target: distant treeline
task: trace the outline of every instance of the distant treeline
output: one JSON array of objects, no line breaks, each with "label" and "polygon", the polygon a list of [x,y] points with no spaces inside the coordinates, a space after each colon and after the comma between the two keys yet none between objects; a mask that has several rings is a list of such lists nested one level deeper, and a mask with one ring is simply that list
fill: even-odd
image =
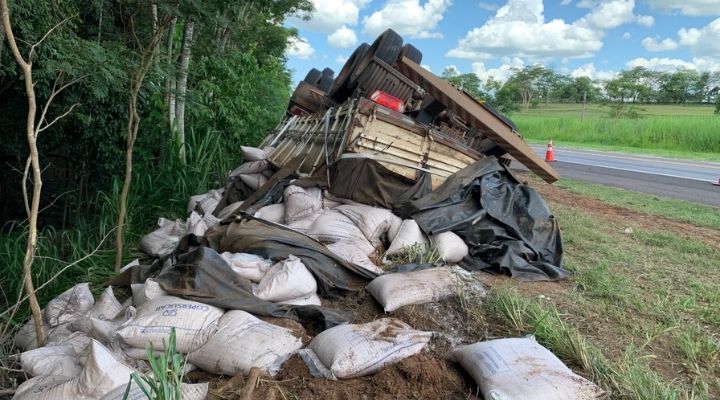
[{"label": "distant treeline", "polygon": [[447,68],[441,75],[457,86],[461,87],[476,98],[484,100],[504,111],[511,111],[520,106],[527,109],[534,104],[543,103],[559,103],[606,102],[656,104],[683,104],[694,103],[717,104],[716,110],[720,110],[720,71],[704,72],[688,69],[680,69],[674,72],[653,71],[643,67],[637,67],[619,72],[615,78],[607,80],[596,80],[583,76],[575,77],[565,74],[560,74],[539,65],[514,70],[512,74],[504,83],[490,77],[486,82],[482,82],[475,73],[458,74],[456,69]]}]

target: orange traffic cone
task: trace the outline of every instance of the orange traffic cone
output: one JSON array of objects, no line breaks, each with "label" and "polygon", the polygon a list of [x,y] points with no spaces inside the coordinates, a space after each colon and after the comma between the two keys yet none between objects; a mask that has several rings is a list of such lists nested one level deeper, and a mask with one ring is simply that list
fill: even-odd
[{"label": "orange traffic cone", "polygon": [[552,145],[552,140],[549,140],[547,147],[545,158],[546,163],[547,162],[555,162],[553,144]]},{"label": "orange traffic cone", "polygon": [[716,186],[720,186],[720,178],[718,178],[718,180],[711,183]]}]

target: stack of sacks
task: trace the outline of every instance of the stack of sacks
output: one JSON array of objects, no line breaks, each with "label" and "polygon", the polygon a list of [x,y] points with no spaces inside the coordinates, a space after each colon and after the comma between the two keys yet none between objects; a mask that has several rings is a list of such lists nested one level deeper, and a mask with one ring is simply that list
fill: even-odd
[{"label": "stack of sacks", "polygon": [[450,231],[432,235],[429,240],[417,224],[413,219],[403,220],[396,234],[392,235],[392,241],[385,254],[387,256],[400,255],[409,248],[416,245],[426,245],[430,242],[436,248],[441,259],[448,263],[457,263],[468,254],[468,247],[460,236]]},{"label": "stack of sacks", "polygon": [[139,242],[138,247],[141,251],[150,256],[161,258],[170,254],[175,248],[181,237],[185,235],[187,231],[187,224],[179,219],[172,221],[160,217],[157,224],[158,229],[144,236]]},{"label": "stack of sacks", "polygon": [[272,176],[273,172],[270,164],[267,160],[268,156],[272,151],[272,148],[259,149],[252,147],[241,146],[241,151],[245,162],[230,173],[229,177],[232,178],[237,176],[246,184],[251,188],[256,190],[267,182],[268,178]]}]

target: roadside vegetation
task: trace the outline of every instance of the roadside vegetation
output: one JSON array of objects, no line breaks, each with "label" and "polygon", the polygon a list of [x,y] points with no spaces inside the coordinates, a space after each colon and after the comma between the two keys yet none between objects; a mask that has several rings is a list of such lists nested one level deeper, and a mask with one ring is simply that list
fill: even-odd
[{"label": "roadside vegetation", "polygon": [[490,332],[498,336],[534,334],[538,340],[585,375],[592,378],[610,392],[610,399],[712,399],[720,396],[720,289],[720,246],[681,237],[672,232],[637,227],[627,232],[626,227],[633,224],[632,211],[621,218],[611,218],[568,205],[555,202],[552,195],[546,195],[563,231],[566,248],[565,267],[573,272],[573,277],[566,283],[520,283],[505,279],[491,279],[491,294],[482,303],[484,325],[491,325]]}]

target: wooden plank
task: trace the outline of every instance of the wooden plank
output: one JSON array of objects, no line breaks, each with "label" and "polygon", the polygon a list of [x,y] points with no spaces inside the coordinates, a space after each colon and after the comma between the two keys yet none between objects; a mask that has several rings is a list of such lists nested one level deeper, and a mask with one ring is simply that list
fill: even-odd
[{"label": "wooden plank", "polygon": [[397,68],[405,75],[419,85],[441,103],[478,129],[488,129],[486,135],[504,150],[547,182],[551,183],[558,180],[559,176],[555,170],[532,150],[513,130],[510,126],[474,99],[455,88],[448,82],[434,75],[404,56]]}]

